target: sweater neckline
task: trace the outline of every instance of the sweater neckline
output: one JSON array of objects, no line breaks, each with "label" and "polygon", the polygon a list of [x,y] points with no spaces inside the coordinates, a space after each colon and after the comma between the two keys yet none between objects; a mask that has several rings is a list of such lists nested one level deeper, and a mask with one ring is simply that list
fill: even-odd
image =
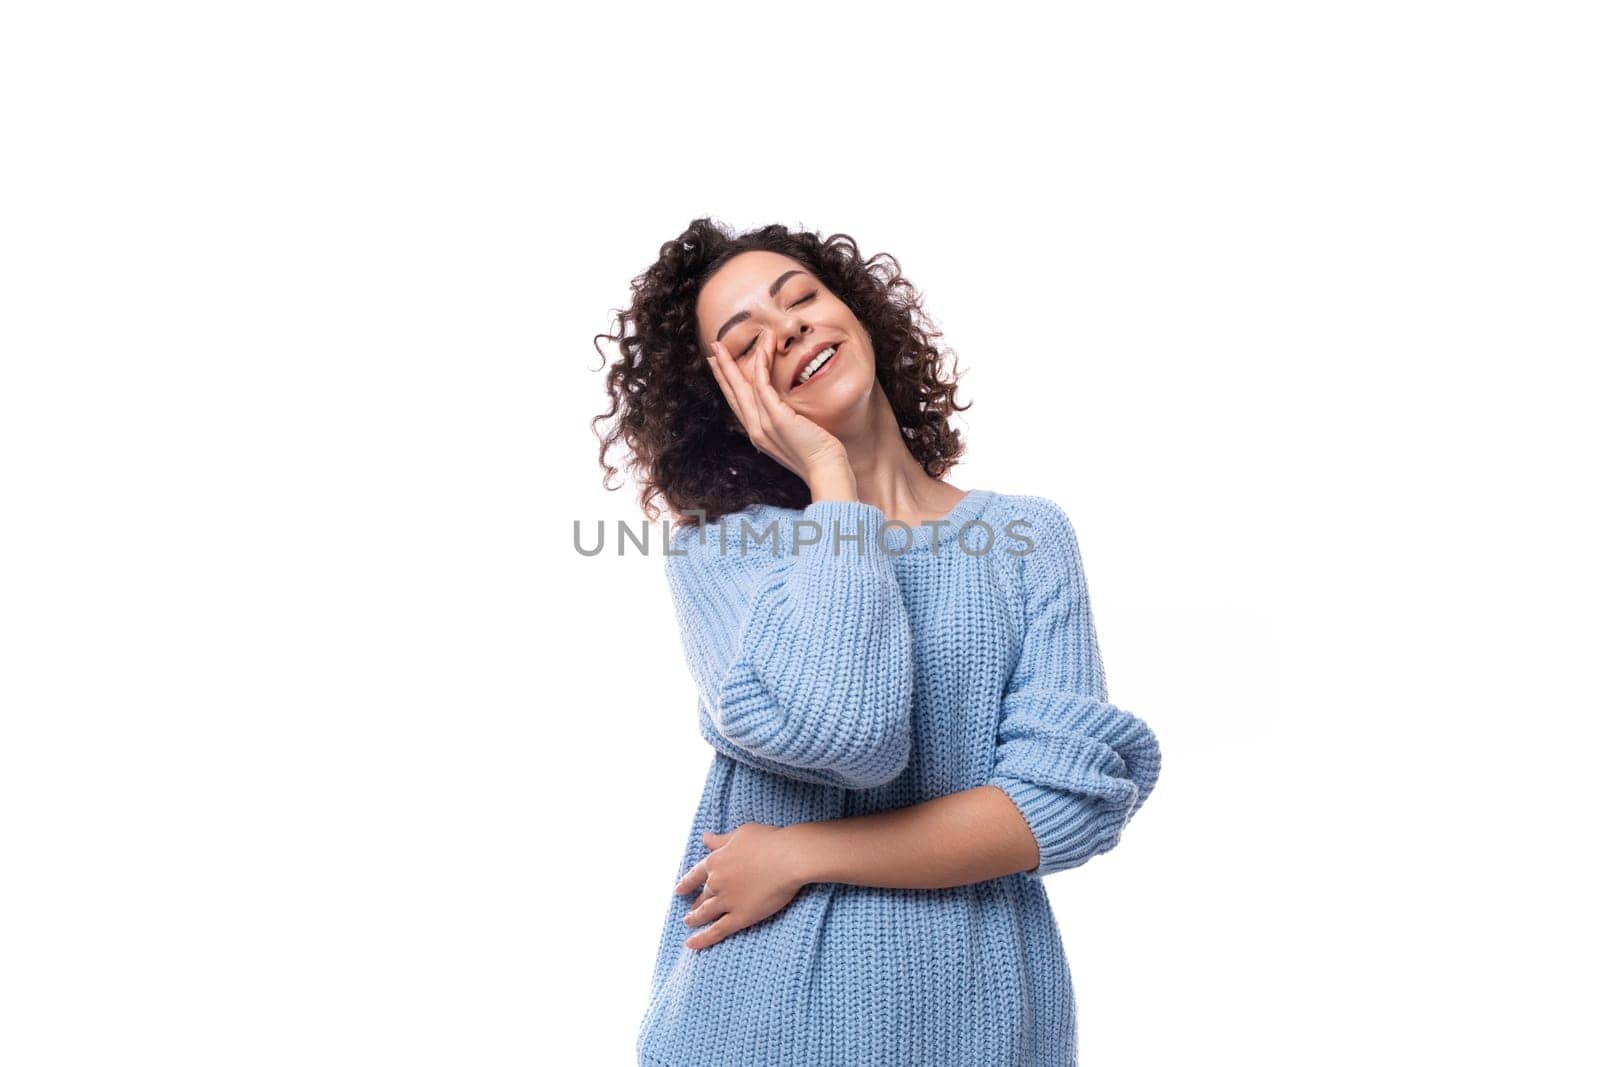
[{"label": "sweater neckline", "polygon": [[[928,550],[932,548],[936,530],[940,555],[952,550],[961,551],[956,541],[964,524],[978,518],[994,495],[992,490],[975,488],[970,490],[944,515],[910,527],[910,546],[906,551]],[[894,533],[885,535],[885,539],[892,551],[905,543],[906,530],[897,526]],[[982,534],[985,539],[993,534]]]},{"label": "sweater neckline", "polygon": [[[975,488],[970,490],[945,514],[916,525],[894,526],[883,537],[885,550],[895,556],[932,550],[937,529],[939,556],[962,550],[957,542],[963,525],[979,517],[996,494],[993,490]],[[979,532],[968,537],[977,546],[974,551],[981,551],[983,545],[997,535]],[[780,511],[796,516],[802,514],[804,509],[785,508],[774,505],[758,505],[759,508]],[[875,506],[861,502],[863,506],[882,511]],[[907,534],[911,540],[907,546]]]}]

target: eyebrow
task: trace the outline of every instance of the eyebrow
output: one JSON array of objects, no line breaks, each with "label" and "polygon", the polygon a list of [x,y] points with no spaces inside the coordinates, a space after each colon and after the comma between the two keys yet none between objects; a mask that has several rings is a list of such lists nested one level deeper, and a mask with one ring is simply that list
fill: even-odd
[{"label": "eyebrow", "polygon": [[[724,335],[735,326],[749,318],[751,313],[747,310],[737,313],[728,319],[722,326],[714,339],[720,342]],[[798,269],[792,269],[780,275],[769,287],[768,291],[769,297],[775,297],[787,279],[798,274],[804,274],[808,272]]]}]

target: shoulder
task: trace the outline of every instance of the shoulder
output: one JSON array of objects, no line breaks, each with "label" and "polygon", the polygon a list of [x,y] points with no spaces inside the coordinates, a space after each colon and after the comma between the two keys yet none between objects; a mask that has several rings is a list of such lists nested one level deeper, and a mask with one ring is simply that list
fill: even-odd
[{"label": "shoulder", "polygon": [[[1059,547],[1063,542],[1075,542],[1075,534],[1070,520],[1062,507],[1052,499],[1041,495],[1019,494],[997,494],[997,498],[989,508],[985,518],[990,524],[999,526],[1019,542],[1044,543]],[[1025,546],[1019,555],[1031,555],[1033,551]]]},{"label": "shoulder", "polygon": [[1059,503],[1047,496],[1027,494],[1006,494],[997,499],[986,518],[1007,540],[1007,553],[1015,567],[1013,574],[1030,597],[1040,596],[1046,591],[1076,585],[1081,579],[1081,567],[1076,534],[1070,519]]}]

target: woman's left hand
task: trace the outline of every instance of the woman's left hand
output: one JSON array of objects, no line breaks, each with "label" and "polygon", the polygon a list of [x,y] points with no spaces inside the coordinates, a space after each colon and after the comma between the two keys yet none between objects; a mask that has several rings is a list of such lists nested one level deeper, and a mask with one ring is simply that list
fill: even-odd
[{"label": "woman's left hand", "polygon": [[674,889],[677,894],[691,893],[704,885],[713,895],[703,895],[683,920],[689,926],[712,924],[684,941],[684,945],[695,950],[711,946],[735,932],[763,920],[788,905],[806,882],[799,869],[796,853],[779,827],[758,823],[746,823],[727,833],[704,832],[701,839],[713,851],[690,869]]}]

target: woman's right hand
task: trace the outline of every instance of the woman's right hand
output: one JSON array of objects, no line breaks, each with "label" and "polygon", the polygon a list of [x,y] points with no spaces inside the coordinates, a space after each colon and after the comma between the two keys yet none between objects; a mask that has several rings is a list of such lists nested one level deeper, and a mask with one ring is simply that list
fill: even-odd
[{"label": "woman's right hand", "polygon": [[812,420],[794,410],[777,392],[771,383],[772,369],[770,352],[763,346],[758,346],[753,373],[754,383],[748,380],[721,342],[712,341],[709,363],[720,387],[751,441],[758,449],[804,479],[816,491],[820,482],[826,482],[831,490],[845,474],[850,474],[849,482],[853,485],[854,480],[845,449],[839,439]]}]

